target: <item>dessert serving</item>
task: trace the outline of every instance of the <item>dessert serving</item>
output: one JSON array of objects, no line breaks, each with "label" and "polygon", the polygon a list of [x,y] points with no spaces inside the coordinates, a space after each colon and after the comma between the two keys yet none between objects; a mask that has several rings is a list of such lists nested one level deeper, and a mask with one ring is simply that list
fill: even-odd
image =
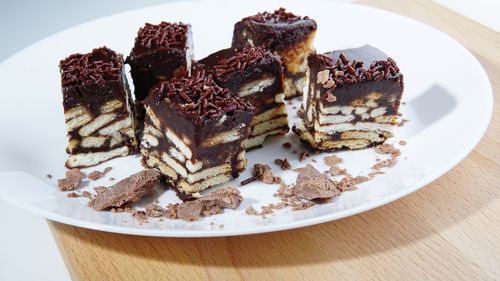
[{"label": "dessert serving", "polygon": [[[392,127],[398,123],[398,112],[404,87],[403,78],[395,61],[379,50],[368,45],[362,47],[319,54],[314,53],[312,43],[316,30],[316,22],[306,17],[298,17],[282,8],[272,13],[261,13],[244,19],[235,24],[232,47],[215,52],[198,61],[194,60],[190,25],[181,23],[146,24],[139,31],[130,55],[126,61],[130,66],[134,85],[135,100],[130,96],[122,56],[105,47],[93,50],[90,54],[75,54],[61,61],[63,99],[69,142],[67,150],[70,155],[66,165],[70,169],[58,183],[60,191],[68,191],[71,198],[84,197],[90,199],[89,206],[97,211],[130,212],[138,220],[162,217],[192,221],[239,207],[244,198],[237,188],[227,186],[209,193],[202,191],[237,178],[247,167],[246,152],[262,146],[268,136],[287,134],[290,126],[287,108],[296,110],[300,101],[284,99],[303,95],[293,136],[318,152],[345,149],[358,149],[376,145],[375,153],[390,155],[390,158],[377,157],[368,174],[355,176],[338,166],[344,160],[336,155],[325,156],[323,161],[329,169],[320,171],[312,163],[317,163],[309,148],[288,142],[280,144],[292,159],[278,152],[272,163],[253,163],[252,177],[240,181],[241,186],[257,181],[279,187],[274,196],[279,200],[256,211],[251,204],[245,211],[249,215],[267,216],[280,209],[302,210],[327,201],[383,173],[382,169],[394,166],[400,154],[399,148],[384,143],[392,134]],[[138,138],[144,170],[122,179],[109,187],[101,186],[93,187],[97,194],[77,191],[81,183],[98,180],[111,171],[111,167],[86,174],[78,168],[92,166],[115,157],[128,155],[138,150]],[[162,207],[156,200],[143,210],[136,209],[131,205],[156,194],[155,190],[161,181],[174,190],[183,203],[170,202]],[[295,182],[285,182],[268,164],[275,165],[282,170],[297,174]],[[301,162],[304,167],[293,167]]]},{"label": "dessert serving", "polygon": [[190,65],[193,58],[193,48],[191,27],[189,24],[161,22],[158,25],[146,23],[138,32],[133,49],[125,62],[131,66],[131,74],[135,88],[134,93],[137,104],[137,118],[141,128],[144,117],[144,108],[140,102],[145,99],[154,84],[170,80],[173,76],[174,70],[181,66],[185,66],[188,71],[190,71]]},{"label": "dessert serving", "polygon": [[198,62],[206,71],[212,74],[219,85],[226,88],[235,93],[240,97],[250,102],[256,109],[255,115],[251,122],[251,126],[249,138],[243,142],[247,150],[248,149],[261,145],[267,136],[280,134],[284,135],[289,131],[287,111],[284,99],[283,76],[283,71],[279,57],[261,47],[252,47],[248,46],[240,50],[231,48],[222,50],[208,56]]},{"label": "dessert serving", "polygon": [[245,18],[235,24],[234,29],[232,43],[232,48],[242,48],[247,45],[254,46],[263,46],[276,53],[281,57],[284,66],[285,80],[285,94],[288,99],[302,94],[303,90],[307,83],[307,58],[310,52],[313,51],[313,41],[316,32],[317,26],[316,22],[308,17],[301,17],[288,12],[284,8],[280,8],[272,13],[266,12]]},{"label": "dessert serving", "polygon": [[248,137],[251,121],[254,115],[254,107],[248,102],[232,94],[228,89],[220,87],[214,82],[210,75],[206,76],[199,74],[190,78],[174,78],[169,84],[160,84],[154,87],[144,102],[146,110],[144,134],[141,144],[141,149],[144,164],[149,167],[158,169],[167,177],[167,181],[177,190],[181,199],[187,199],[199,195],[198,192],[215,185],[223,183],[238,176],[245,168],[247,163],[243,141]]},{"label": "dessert serving", "polygon": [[357,48],[330,52],[323,54],[313,54],[309,56],[310,79],[308,91],[304,93],[302,104],[302,120],[295,125],[294,130],[304,142],[319,150],[358,149],[383,143],[388,137],[392,136],[392,130],[398,121],[397,116],[403,90],[403,76],[400,72],[396,62],[381,51],[368,45]]},{"label": "dessert serving", "polygon": [[137,142],[134,127],[135,120],[133,114],[131,96],[124,70],[123,59],[121,55],[105,47],[92,50],[89,54],[73,54],[60,62],[61,81],[63,97],[64,115],[67,129],[68,145],[66,150],[70,155],[65,167],[71,168],[92,166],[116,157],[128,155],[137,151]]}]

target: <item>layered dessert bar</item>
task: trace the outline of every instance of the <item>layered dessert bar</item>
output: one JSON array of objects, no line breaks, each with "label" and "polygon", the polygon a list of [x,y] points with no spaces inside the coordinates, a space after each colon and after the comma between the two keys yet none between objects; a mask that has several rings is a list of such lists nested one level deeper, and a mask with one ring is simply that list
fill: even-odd
[{"label": "layered dessert bar", "polygon": [[207,72],[211,73],[219,86],[226,88],[240,97],[248,101],[256,108],[255,115],[251,122],[250,137],[244,141],[244,145],[248,149],[261,145],[267,136],[279,134],[285,134],[289,131],[287,112],[284,99],[283,78],[283,72],[281,62],[278,56],[273,54],[261,47],[251,47],[247,46],[240,50],[231,48],[222,50],[211,55],[199,61],[197,66],[192,70],[196,72],[200,64],[204,66]]},{"label": "layered dessert bar", "polygon": [[313,41],[317,27],[316,22],[310,18],[297,16],[281,8],[272,13],[265,12],[245,18],[235,24],[234,28],[232,44],[232,48],[241,48],[246,45],[255,46],[263,46],[278,54],[281,58],[284,65],[285,83],[285,94],[288,99],[302,94],[304,88],[307,84],[307,58],[313,47]]},{"label": "layered dessert bar", "polygon": [[124,70],[123,56],[105,47],[92,50],[89,54],[73,54],[60,62],[60,67],[65,121],[69,143],[66,150],[70,155],[66,163],[67,168],[92,166],[116,157],[128,155],[137,151],[137,142],[134,128],[135,120],[133,114],[133,108],[131,96]]},{"label": "layered dessert bar", "polygon": [[357,48],[337,51],[322,54],[313,54],[309,55],[310,81],[308,91],[304,93],[302,107],[303,107],[302,120],[292,129],[299,135],[302,140],[318,150],[358,149],[383,143],[386,139],[392,135],[392,129],[398,121],[397,115],[404,87],[403,78],[395,61],[379,50],[368,45]]},{"label": "layered dessert bar", "polygon": [[157,25],[146,23],[144,27],[140,28],[136,37],[134,46],[126,61],[131,67],[131,74],[134,85],[134,91],[137,107],[137,118],[142,126],[145,112],[141,102],[145,99],[153,85],[170,80],[173,76],[174,70],[181,66],[185,66],[189,72],[191,63],[193,56],[193,50],[191,26],[189,24],[161,22]]},{"label": "layered dessert bar", "polygon": [[212,186],[220,184],[237,177],[245,168],[247,163],[243,141],[248,137],[251,121],[254,115],[254,108],[249,102],[239,98],[225,88],[219,87],[210,76],[203,76],[199,73],[191,78],[173,78],[170,83],[156,85],[144,101],[146,112],[144,132],[141,144],[141,152],[143,156],[143,163],[148,167],[159,169],[166,177],[168,182],[177,190],[180,198],[186,200],[197,196],[198,192]]}]

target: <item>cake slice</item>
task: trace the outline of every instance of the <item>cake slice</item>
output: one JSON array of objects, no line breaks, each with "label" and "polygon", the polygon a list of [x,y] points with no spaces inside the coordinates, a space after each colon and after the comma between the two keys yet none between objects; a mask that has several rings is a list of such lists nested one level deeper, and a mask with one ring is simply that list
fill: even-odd
[{"label": "cake slice", "polygon": [[310,18],[297,16],[281,8],[272,13],[266,12],[245,18],[235,24],[234,28],[232,44],[233,48],[241,48],[246,45],[255,46],[263,46],[278,54],[281,58],[284,65],[285,83],[285,92],[286,98],[290,98],[301,95],[305,86],[307,85],[307,58],[309,54],[313,49],[313,41],[317,27],[316,22]]},{"label": "cake slice", "polygon": [[386,139],[392,135],[392,130],[397,121],[398,111],[404,87],[403,78],[395,61],[379,50],[368,45],[357,48],[337,51],[322,54],[313,54],[309,55],[310,81],[308,91],[304,93],[302,104],[303,111],[301,121],[292,129],[299,135],[302,140],[318,150],[358,149],[383,143]]},{"label": "cake slice", "polygon": [[215,185],[223,183],[237,177],[245,168],[247,163],[243,141],[248,137],[251,119],[254,115],[254,109],[250,103],[237,97],[227,89],[219,87],[210,76],[204,76],[200,75],[188,78],[173,78],[170,83],[155,86],[145,100],[146,115],[144,132],[141,144],[141,149],[144,164],[148,167],[157,168],[167,177],[168,181],[178,192],[179,197],[184,200],[197,196],[198,192]]},{"label": "cake slice", "polygon": [[60,62],[60,67],[65,121],[69,143],[66,150],[70,155],[66,163],[67,168],[92,166],[116,157],[128,155],[137,151],[137,141],[134,129],[135,120],[133,115],[131,95],[124,72],[123,56],[105,47],[92,50],[89,54],[73,54]]},{"label": "cake slice", "polygon": [[131,74],[134,85],[134,93],[137,104],[137,118],[141,127],[144,117],[145,112],[141,102],[145,99],[153,85],[170,80],[173,76],[174,70],[181,66],[185,66],[189,72],[193,54],[193,50],[191,26],[188,24],[162,22],[156,25],[147,23],[138,31],[134,47],[125,62],[131,66]]},{"label": "cake slice", "polygon": [[285,134],[289,131],[287,111],[284,99],[283,78],[283,72],[281,62],[278,56],[273,54],[261,47],[251,47],[247,46],[240,50],[230,48],[219,51],[199,61],[198,63],[205,66],[206,71],[211,73],[218,84],[222,87],[227,88],[232,92],[237,93],[238,96],[248,101],[256,108],[255,115],[251,123],[250,136],[244,143],[246,150],[261,145],[267,136],[279,134]]}]

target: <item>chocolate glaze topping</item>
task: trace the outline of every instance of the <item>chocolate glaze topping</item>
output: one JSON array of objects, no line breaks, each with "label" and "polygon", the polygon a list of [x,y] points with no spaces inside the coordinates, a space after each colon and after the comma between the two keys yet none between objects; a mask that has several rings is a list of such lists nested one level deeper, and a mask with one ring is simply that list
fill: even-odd
[{"label": "chocolate glaze topping", "polygon": [[92,52],[87,54],[75,54],[71,55],[60,62],[61,81],[62,86],[81,85],[87,86],[89,85],[102,83],[106,81],[120,81],[122,73],[123,61],[122,56],[106,47],[92,49]]},{"label": "chocolate glaze topping", "polygon": [[169,84],[160,84],[152,88],[145,103],[154,102],[159,105],[163,103],[166,106],[171,106],[187,118],[193,120],[195,124],[202,124],[204,120],[219,118],[225,114],[232,116],[243,111],[248,111],[252,112],[256,109],[248,102],[235,96],[228,89],[220,87],[213,81],[211,75],[205,76],[200,73],[196,77],[186,78],[173,78]]},{"label": "chocolate glaze topping", "polygon": [[302,42],[309,34],[317,29],[317,25],[315,21],[306,16],[304,17],[297,16],[285,10],[283,7],[271,13],[267,12],[260,13],[256,15],[244,18],[235,24],[233,35],[232,48],[241,48],[249,43],[248,41],[250,38],[253,46],[264,46],[274,51],[279,51],[287,49],[292,45]]},{"label": "chocolate glaze topping", "polygon": [[365,81],[381,82],[383,80],[395,79],[396,82],[402,84],[403,82],[403,75],[399,72],[399,68],[395,61],[379,50],[369,45],[366,45],[361,47],[352,49],[335,51],[323,54],[311,54],[309,57],[311,67],[319,67],[319,69],[329,70],[329,80],[324,85],[329,90],[323,94],[322,98],[327,99],[332,92],[338,87],[345,85],[350,85]]},{"label": "chocolate glaze topping", "polygon": [[243,19],[243,21],[247,20],[251,20],[256,22],[269,23],[275,23],[273,24],[282,23],[288,23],[301,20],[309,20],[308,16],[303,17],[295,15],[294,14],[290,12],[286,12],[286,9],[281,7],[277,10],[276,10],[272,13],[267,12],[259,13],[256,15],[250,16]]},{"label": "chocolate glaze topping", "polygon": [[132,50],[131,56],[164,48],[184,48],[186,45],[187,33],[189,25],[181,22],[175,23],[162,22],[156,25],[148,23],[138,31],[134,46]]}]

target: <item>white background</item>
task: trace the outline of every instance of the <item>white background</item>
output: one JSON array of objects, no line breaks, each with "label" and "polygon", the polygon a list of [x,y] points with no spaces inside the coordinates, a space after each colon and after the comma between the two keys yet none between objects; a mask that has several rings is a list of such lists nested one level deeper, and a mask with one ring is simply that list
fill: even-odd
[{"label": "white background", "polygon": [[[2,41],[0,52],[0,62],[27,46],[49,35],[80,23],[111,14],[137,8],[168,2],[164,0],[149,0],[145,1],[125,0],[101,1],[93,0],[73,2],[70,6],[63,0],[40,1],[32,2],[25,0],[4,0],[0,5],[0,37]],[[0,235],[0,280],[4,281],[17,280],[48,280],[53,281],[70,280],[69,276],[45,220],[0,202],[0,224],[2,225]],[[500,32],[500,21],[497,14],[500,9],[500,1],[494,0],[477,0],[473,1],[461,0],[434,0],[442,5],[473,19],[495,30]]]}]

